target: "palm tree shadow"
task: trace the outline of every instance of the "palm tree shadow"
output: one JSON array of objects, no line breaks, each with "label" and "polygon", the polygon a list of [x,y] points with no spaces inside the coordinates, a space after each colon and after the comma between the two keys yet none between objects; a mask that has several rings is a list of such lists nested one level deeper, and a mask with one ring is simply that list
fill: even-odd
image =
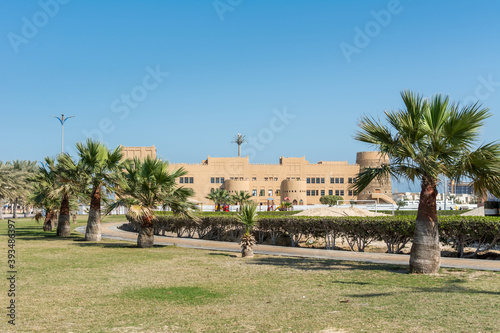
[{"label": "palm tree shadow", "polygon": [[358,262],[330,259],[316,259],[296,257],[257,257],[247,263],[249,264],[256,265],[268,265],[291,268],[308,271],[329,270],[354,270],[377,271],[384,271],[402,274],[408,274],[409,272],[407,266],[384,264]]},{"label": "palm tree shadow", "polygon": [[23,240],[42,240],[46,241],[65,240],[76,240],[81,238],[80,234],[72,232],[70,236],[65,237],[61,237],[57,236],[55,231],[43,231],[42,227],[16,227],[16,237]]},{"label": "palm tree shadow", "polygon": [[[110,248],[137,248],[137,244],[123,243],[110,243],[90,242],[84,240],[84,239],[80,239],[78,240],[74,240],[76,241],[72,244],[81,247],[91,247]],[[153,246],[156,247],[161,247],[159,246]]]},{"label": "palm tree shadow", "polygon": [[410,287],[405,291],[381,293],[357,294],[351,294],[346,296],[351,297],[367,298],[376,297],[391,296],[393,295],[421,293],[435,293],[458,294],[479,294],[496,295],[496,296],[500,295],[500,291],[480,290],[470,288],[459,285],[467,281],[463,279],[452,279],[454,280],[447,281],[446,285],[438,287]]},{"label": "palm tree shadow", "polygon": [[238,257],[237,255],[226,253],[209,253],[209,255],[214,256],[222,256],[234,258]]}]

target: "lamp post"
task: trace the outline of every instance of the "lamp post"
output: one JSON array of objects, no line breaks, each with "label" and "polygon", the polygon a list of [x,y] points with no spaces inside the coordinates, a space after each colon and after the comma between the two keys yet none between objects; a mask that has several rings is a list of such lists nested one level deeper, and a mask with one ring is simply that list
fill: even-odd
[{"label": "lamp post", "polygon": [[61,124],[62,128],[61,133],[61,153],[63,153],[63,149],[64,133],[64,123],[69,119],[74,117],[76,116],[73,116],[65,117],[64,114],[61,114],[61,117],[51,116],[59,120]]}]

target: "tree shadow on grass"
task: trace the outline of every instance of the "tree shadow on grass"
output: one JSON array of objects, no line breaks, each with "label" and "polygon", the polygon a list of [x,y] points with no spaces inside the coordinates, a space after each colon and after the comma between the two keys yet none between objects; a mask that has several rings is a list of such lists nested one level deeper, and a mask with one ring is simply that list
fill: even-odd
[{"label": "tree shadow on grass", "polygon": [[16,238],[23,240],[42,240],[46,241],[65,240],[76,240],[82,237],[80,234],[73,232],[69,236],[65,237],[61,237],[56,235],[56,231],[43,231],[42,227],[39,228],[35,227],[16,227]]},{"label": "tree shadow on grass", "polygon": [[300,258],[301,257],[257,257],[247,263],[257,265],[268,265],[284,267],[308,271],[327,270],[354,270],[377,271],[394,272],[392,273],[408,274],[408,269],[406,266],[385,264],[347,261],[342,260],[328,259]]},{"label": "tree shadow on grass", "polygon": [[209,255],[214,256],[222,256],[234,258],[238,257],[237,255],[226,253],[219,253],[211,252],[213,253],[209,253]]},{"label": "tree shadow on grass", "polygon": [[[132,243],[109,243],[95,242],[85,241],[82,237],[82,239],[75,240],[72,244],[76,246],[83,247],[91,247],[110,248],[135,248],[139,249],[136,244]],[[153,248],[163,248],[167,246],[163,245],[153,245],[152,249]]]},{"label": "tree shadow on grass", "polygon": [[444,281],[444,285],[440,286],[430,287],[408,287],[407,291],[403,291],[380,293],[375,293],[351,294],[345,296],[356,298],[367,298],[388,296],[404,294],[425,293],[432,293],[455,294],[477,294],[500,295],[500,291],[480,290],[469,288],[460,284],[468,282],[464,279],[460,279],[456,278],[450,280]]}]

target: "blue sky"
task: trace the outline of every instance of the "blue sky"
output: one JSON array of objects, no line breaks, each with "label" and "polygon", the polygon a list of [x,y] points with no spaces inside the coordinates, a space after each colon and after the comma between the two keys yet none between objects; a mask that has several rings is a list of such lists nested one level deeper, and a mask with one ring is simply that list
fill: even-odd
[{"label": "blue sky", "polygon": [[234,0],[148,1],[21,1],[7,0],[0,3],[0,107],[2,129],[0,133],[0,160],[24,159],[37,160],[56,155],[60,149],[60,124],[49,115],[76,115],[65,124],[65,151],[71,151],[76,143],[90,136],[100,138],[111,146],[157,146],[159,156],[172,162],[199,162],[207,156],[235,156],[238,148],[230,142],[238,132],[253,140],[241,148],[256,163],[277,163],[279,156],[305,156],[311,162],[322,160],[346,160],[354,164],[356,152],[373,148],[352,139],[362,114],[381,115],[383,110],[401,107],[399,92],[409,88],[428,96],[440,92],[457,101],[479,100],[493,112],[483,135],[485,141],[498,140],[500,97],[500,3],[495,1],[294,1]]}]

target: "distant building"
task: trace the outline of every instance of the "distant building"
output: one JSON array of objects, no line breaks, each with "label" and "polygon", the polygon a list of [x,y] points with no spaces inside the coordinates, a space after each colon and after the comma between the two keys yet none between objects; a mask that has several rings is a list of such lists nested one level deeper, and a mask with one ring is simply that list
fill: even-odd
[{"label": "distant building", "polygon": [[[189,171],[187,175],[178,179],[180,185],[193,189],[195,194],[194,199],[205,204],[214,204],[206,198],[207,194],[219,188],[227,190],[231,195],[243,190],[252,196],[252,200],[258,204],[267,205],[269,200],[275,205],[287,198],[295,205],[303,205],[320,204],[319,200],[322,195],[340,195],[346,200],[375,200],[380,203],[394,203],[391,197],[392,191],[391,179],[387,179],[383,182],[374,181],[361,193],[357,196],[350,188],[362,168],[376,166],[389,161],[383,160],[378,152],[358,152],[355,164],[350,164],[346,161],[321,161],[315,164],[311,164],[303,157],[281,157],[278,164],[255,164],[249,163],[249,157],[212,157],[208,156],[206,160],[196,164],[182,163],[171,164],[172,168],[183,168]],[[148,155],[156,156],[156,149],[152,147],[123,147],[126,158],[138,157],[142,158]]]},{"label": "distant building", "polygon": [[127,147],[121,146],[124,159],[132,159],[136,157],[143,159],[149,156],[156,158],[156,149],[154,145],[150,147]]},{"label": "distant building", "polygon": [[457,183],[453,180],[448,180],[448,193],[458,195],[463,194],[474,195],[475,193],[472,183],[473,182],[463,182]]}]

